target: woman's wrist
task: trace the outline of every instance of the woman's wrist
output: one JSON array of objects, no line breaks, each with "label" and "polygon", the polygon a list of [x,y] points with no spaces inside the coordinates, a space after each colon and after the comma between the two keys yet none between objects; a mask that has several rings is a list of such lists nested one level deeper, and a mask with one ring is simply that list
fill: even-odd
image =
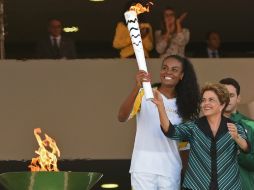
[{"label": "woman's wrist", "polygon": [[163,102],[161,102],[157,104],[157,106],[159,110],[163,110],[164,109],[164,105]]},{"label": "woman's wrist", "polygon": [[238,134],[236,138],[235,137],[235,141],[242,150],[248,152],[248,148],[249,149],[247,141]]},{"label": "woman's wrist", "polygon": [[131,90],[135,93],[138,93],[140,89],[141,87],[142,89],[142,85],[140,85],[136,84],[133,88],[133,90]]},{"label": "woman's wrist", "polygon": [[241,139],[241,137],[238,133],[234,140],[237,141]]}]

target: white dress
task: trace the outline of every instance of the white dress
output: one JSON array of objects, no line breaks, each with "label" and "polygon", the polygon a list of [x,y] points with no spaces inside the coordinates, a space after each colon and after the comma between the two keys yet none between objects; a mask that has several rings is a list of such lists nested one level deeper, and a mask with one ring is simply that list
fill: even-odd
[{"label": "white dress", "polygon": [[[182,166],[178,148],[178,142],[174,140],[171,140],[164,135],[161,129],[158,111],[156,105],[152,102],[146,100],[144,96],[142,96],[142,92],[141,90],[136,99],[134,106],[134,112],[136,108],[136,115],[137,125],[135,141],[133,153],[131,162],[130,173],[134,172],[154,174],[163,176],[171,178],[172,183],[175,183],[175,189],[179,189],[180,174]],[[176,99],[168,99],[162,95],[166,111],[169,118],[172,124],[177,124],[181,123],[181,119],[177,113]],[[135,114],[135,113],[131,113],[132,118]]]}]

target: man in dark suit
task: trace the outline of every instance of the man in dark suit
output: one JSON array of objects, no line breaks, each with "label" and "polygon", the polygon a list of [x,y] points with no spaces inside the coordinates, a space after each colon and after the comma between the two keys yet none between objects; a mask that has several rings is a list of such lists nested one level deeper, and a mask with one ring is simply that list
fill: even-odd
[{"label": "man in dark suit", "polygon": [[210,32],[208,32],[206,38],[206,44],[207,44],[205,48],[196,53],[195,57],[206,58],[218,58],[226,56],[222,53],[222,52],[220,48],[221,46],[221,41],[220,34],[218,32],[212,31]]},{"label": "man in dark suit", "polygon": [[64,59],[62,58],[68,59],[72,59],[76,58],[76,52],[74,42],[70,39],[62,35],[62,25],[59,19],[50,19],[48,23],[48,28],[49,36],[38,43],[37,50],[37,57],[41,59]]}]

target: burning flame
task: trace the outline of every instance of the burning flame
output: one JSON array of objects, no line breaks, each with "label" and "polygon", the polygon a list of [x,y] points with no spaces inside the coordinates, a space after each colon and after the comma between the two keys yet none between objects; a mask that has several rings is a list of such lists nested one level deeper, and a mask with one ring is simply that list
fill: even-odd
[{"label": "burning flame", "polygon": [[43,141],[40,136],[41,132],[41,130],[40,128],[36,128],[35,130],[34,128],[34,134],[36,138],[39,145],[39,149],[34,152],[39,155],[38,157],[34,158],[33,157],[31,163],[28,167],[32,170],[30,171],[59,171],[57,167],[57,157],[60,157],[60,152],[56,144],[55,140],[50,137],[46,134],[45,133],[45,138]]},{"label": "burning flame", "polygon": [[147,5],[147,7],[142,6],[142,4],[138,3],[135,5],[131,6],[129,10],[134,11],[138,14],[144,13],[145,12],[149,12],[149,6],[154,4],[151,2],[150,1]]}]

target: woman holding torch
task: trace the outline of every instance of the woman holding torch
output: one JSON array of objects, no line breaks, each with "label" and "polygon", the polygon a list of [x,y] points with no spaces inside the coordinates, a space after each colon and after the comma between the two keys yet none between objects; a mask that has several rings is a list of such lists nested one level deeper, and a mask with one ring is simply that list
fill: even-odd
[{"label": "woman holding torch", "polygon": [[[136,78],[136,82],[131,92],[122,104],[119,111],[118,118],[119,121],[123,122],[135,116],[136,114],[137,124],[135,143],[131,163],[130,174],[131,172],[131,183],[134,190],[176,190],[180,188],[180,175],[182,166],[178,148],[177,141],[166,138],[161,130],[159,116],[157,109],[153,102],[147,101],[143,95],[142,82],[151,82],[151,75],[143,71],[138,71]],[[174,124],[178,124],[184,121],[198,117],[199,113],[198,107],[199,103],[199,88],[195,72],[191,63],[186,59],[177,55],[173,55],[165,58],[162,63],[160,74],[161,83],[156,85],[158,90],[162,95],[163,103],[166,108],[170,121]]]}]

